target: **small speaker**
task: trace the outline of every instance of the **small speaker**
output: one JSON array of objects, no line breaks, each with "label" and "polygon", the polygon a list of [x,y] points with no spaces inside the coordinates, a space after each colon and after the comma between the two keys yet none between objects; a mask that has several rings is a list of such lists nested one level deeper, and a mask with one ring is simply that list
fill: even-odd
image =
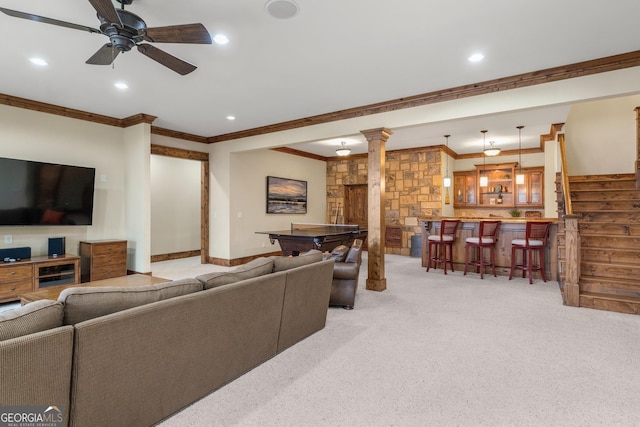
[{"label": "small speaker", "polygon": [[65,237],[59,237],[55,238],[48,238],[48,256],[61,256],[65,254]]},{"label": "small speaker", "polygon": [[299,10],[298,5],[292,0],[268,0],[265,6],[268,13],[273,17],[279,19],[287,19],[291,18],[297,14]]},{"label": "small speaker", "polygon": [[31,259],[31,247],[19,247],[17,248],[0,249],[0,261],[7,259],[20,260],[27,259]]}]

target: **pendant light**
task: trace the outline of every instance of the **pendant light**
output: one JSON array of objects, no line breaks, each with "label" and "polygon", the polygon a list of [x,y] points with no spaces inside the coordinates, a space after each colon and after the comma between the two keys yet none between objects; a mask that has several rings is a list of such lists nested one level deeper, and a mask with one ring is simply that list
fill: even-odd
[{"label": "pendant light", "polygon": [[518,170],[518,174],[516,174],[516,183],[517,185],[521,185],[525,183],[525,178],[523,172],[522,174],[521,149],[521,136],[522,128],[524,128],[523,124],[516,127],[519,131],[519,155]]},{"label": "pendant light", "polygon": [[451,187],[451,184],[452,180],[448,172],[448,140],[450,136],[449,134],[443,136],[446,138],[446,145],[447,151],[445,154],[445,162],[446,160],[445,167],[445,175],[443,178],[443,187],[447,188]]},{"label": "pendant light", "polygon": [[350,154],[351,150],[351,149],[347,147],[345,141],[342,141],[341,143],[341,147],[337,149],[336,150],[336,154],[339,156],[346,156]]},{"label": "pendant light", "polygon": [[501,149],[493,145],[496,143],[494,141],[490,141],[489,143],[490,145],[488,148],[484,149],[484,154],[487,156],[497,156],[501,151]]},{"label": "pendant light", "polygon": [[[480,181],[480,187],[487,187],[488,185],[488,178],[485,174],[486,160],[486,155],[484,155],[483,158],[483,168],[481,172]],[[481,131],[483,135],[483,152],[485,151],[486,147],[486,134],[487,130],[481,130]]]},{"label": "pendant light", "polygon": [[443,178],[443,186],[445,189],[445,203],[446,205],[450,204],[449,188],[451,187],[451,177],[449,176],[448,169],[449,158],[448,149],[448,138],[451,136],[448,134],[443,136],[446,138],[446,145],[447,149],[445,153],[445,163],[446,161],[445,170],[445,175]]}]

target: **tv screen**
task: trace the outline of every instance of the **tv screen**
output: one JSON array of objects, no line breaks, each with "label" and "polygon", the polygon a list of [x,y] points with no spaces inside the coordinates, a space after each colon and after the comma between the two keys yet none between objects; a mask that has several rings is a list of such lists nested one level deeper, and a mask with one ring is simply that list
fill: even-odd
[{"label": "tv screen", "polygon": [[95,175],[95,168],[72,166],[5,158],[0,158],[0,225],[91,225],[92,221]]}]

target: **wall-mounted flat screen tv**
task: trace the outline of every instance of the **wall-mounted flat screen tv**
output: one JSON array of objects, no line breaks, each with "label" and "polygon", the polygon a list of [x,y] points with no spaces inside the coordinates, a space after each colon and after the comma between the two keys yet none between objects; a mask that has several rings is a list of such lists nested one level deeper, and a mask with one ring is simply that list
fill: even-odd
[{"label": "wall-mounted flat screen tv", "polygon": [[81,167],[5,158],[0,158],[0,226],[19,225],[92,225],[95,175],[95,168]]}]

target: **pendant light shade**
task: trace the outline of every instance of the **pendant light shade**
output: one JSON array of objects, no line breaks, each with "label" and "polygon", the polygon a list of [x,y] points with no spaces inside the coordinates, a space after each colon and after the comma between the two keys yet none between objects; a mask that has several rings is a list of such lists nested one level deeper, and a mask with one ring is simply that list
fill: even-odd
[{"label": "pendant light shade", "polygon": [[501,149],[495,146],[495,142],[490,140],[489,144],[491,145],[485,149],[484,150],[484,154],[487,156],[497,156],[501,151]]},{"label": "pendant light shade", "polygon": [[443,178],[443,187],[447,188],[451,187],[452,180],[450,176],[449,177],[448,166],[448,162],[449,164],[448,157],[448,138],[451,136],[448,134],[443,136],[447,139],[446,140],[447,153],[445,153],[445,175]]},{"label": "pendant light shade", "polygon": [[[487,187],[488,185],[488,178],[485,174],[486,159],[485,161],[486,156],[483,156],[483,167],[482,172],[480,178],[480,184],[479,182],[480,187]],[[483,152],[487,153],[486,152],[486,134],[487,130],[482,130],[483,138]]]},{"label": "pendant light shade", "polygon": [[343,140],[341,143],[341,147],[337,149],[336,150],[336,154],[339,156],[346,156],[350,154],[351,150],[350,148],[346,147],[346,144]]}]

